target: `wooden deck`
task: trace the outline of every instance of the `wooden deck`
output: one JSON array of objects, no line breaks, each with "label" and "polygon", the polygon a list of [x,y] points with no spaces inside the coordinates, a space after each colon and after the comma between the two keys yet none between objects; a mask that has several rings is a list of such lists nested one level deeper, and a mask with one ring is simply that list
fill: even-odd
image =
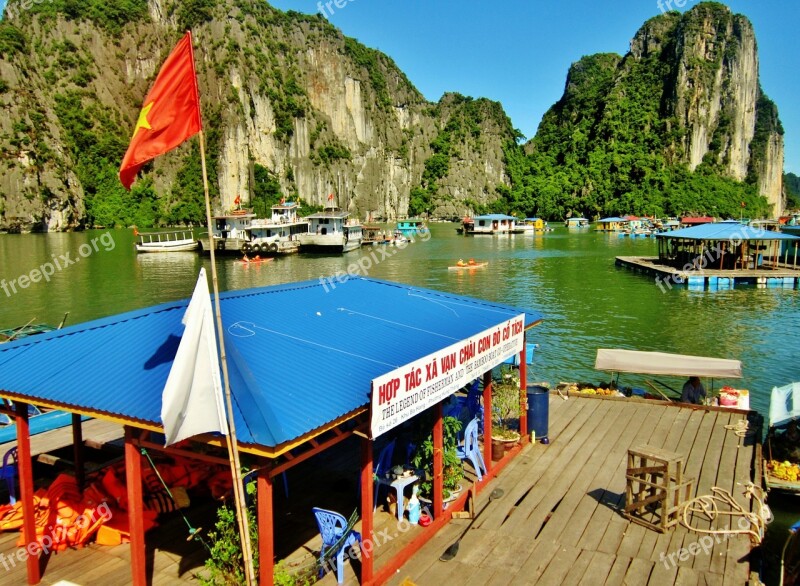
[{"label": "wooden deck", "polygon": [[[751,545],[745,536],[715,542],[710,552],[679,559],[679,551],[699,542],[701,536],[679,527],[664,535],[630,522],[618,513],[624,502],[626,456],[628,448],[644,443],[683,454],[686,458],[685,475],[697,479],[695,494],[708,494],[712,485],[727,488],[744,504],[739,485],[752,479],[755,447],[724,427],[744,417],[738,413],[666,405],[658,402],[551,396],[550,445],[528,445],[477,498],[478,517],[461,542],[458,558],[445,564],[437,558],[467,527],[469,520],[454,519],[398,572],[389,584],[432,584],[439,583],[494,584],[745,584],[751,575],[748,560]],[[321,541],[310,507],[332,508],[348,516],[358,505],[358,439],[352,439],[287,471],[288,497],[279,476],[275,484],[275,553],[291,574],[313,566]],[[198,539],[188,542],[185,522],[173,513],[145,537],[152,584],[197,583],[194,574],[201,572],[206,553]],[[105,547],[94,544],[50,556],[41,584],[55,584],[62,580],[83,586],[130,583],[129,546]],[[404,523],[378,509],[373,537],[376,571],[418,535],[429,529]],[[25,583],[25,563],[10,564],[20,533],[0,533],[0,552],[10,567],[0,570],[5,583]],[[215,502],[198,500],[185,512],[193,525],[213,530]],[[358,561],[345,563],[345,584],[357,585]],[[487,504],[487,495],[496,487],[504,489],[503,497]],[[319,583],[336,584],[335,575],[327,574]]]},{"label": "wooden deck", "polygon": [[[89,447],[100,448],[106,444],[124,437],[123,429],[120,424],[98,419],[90,419],[82,423],[82,436],[85,444]],[[47,454],[66,447],[72,446],[73,442],[72,427],[68,426],[37,434],[31,437],[31,454],[34,458],[42,454]],[[15,440],[0,445],[0,456],[8,450],[16,446],[17,442]]]},{"label": "wooden deck", "polygon": [[[664,535],[628,521],[619,512],[624,505],[626,459],[628,448],[644,443],[685,455],[685,476],[696,478],[695,495],[709,494],[712,486],[726,488],[745,506],[740,485],[753,479],[755,450],[752,440],[743,440],[725,426],[744,418],[738,413],[666,405],[661,403],[569,397],[567,401],[553,395],[550,402],[550,446],[530,445],[481,493],[477,507],[480,514],[462,540],[457,558],[449,562],[438,561],[439,556],[467,527],[469,520],[454,520],[400,570],[390,584],[554,584],[746,584],[751,576],[748,558],[751,547],[746,535],[716,540],[706,552],[688,556],[688,547],[699,543],[702,536],[679,526]],[[487,495],[495,488],[502,488],[505,494],[487,505]],[[677,555],[686,547],[686,555]]]},{"label": "wooden deck", "polygon": [[687,285],[697,285],[712,289],[719,288],[731,288],[740,285],[755,285],[761,287],[790,288],[797,288],[800,284],[800,268],[780,263],[775,267],[761,267],[754,269],[720,270],[707,267],[699,271],[685,271],[659,263],[657,257],[638,257],[620,256],[615,259],[615,265],[648,275],[657,277],[662,281],[669,283],[668,287]]}]

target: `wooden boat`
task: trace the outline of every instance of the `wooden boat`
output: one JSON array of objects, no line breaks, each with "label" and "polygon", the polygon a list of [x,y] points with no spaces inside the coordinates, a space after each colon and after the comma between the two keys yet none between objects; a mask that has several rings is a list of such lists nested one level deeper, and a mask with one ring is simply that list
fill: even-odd
[{"label": "wooden boat", "polygon": [[764,464],[763,468],[765,485],[769,489],[800,495],[800,383],[795,382],[780,388],[776,387],[772,389],[769,416],[769,427],[763,451]]},{"label": "wooden boat", "polygon": [[58,326],[52,326],[48,324],[34,324],[35,318],[24,325],[14,328],[0,329],[0,343],[8,342],[33,335],[50,332],[56,329],[61,329],[65,323],[69,313],[67,311]]},{"label": "wooden boat", "polygon": [[447,267],[450,270],[466,270],[482,268],[486,267],[489,263],[485,261],[483,262],[477,262],[470,264],[469,263],[462,265],[456,265]]},{"label": "wooden boat", "polygon": [[182,231],[159,232],[149,233],[139,233],[135,230],[135,235],[138,239],[135,245],[136,251],[140,253],[186,252],[197,250],[198,244],[191,230],[186,230]]}]

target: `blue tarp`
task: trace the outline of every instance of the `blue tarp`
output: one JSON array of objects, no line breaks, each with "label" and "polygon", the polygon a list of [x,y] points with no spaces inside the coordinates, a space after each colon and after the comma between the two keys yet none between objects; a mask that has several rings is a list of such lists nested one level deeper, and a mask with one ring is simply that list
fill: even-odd
[{"label": "blue tarp", "polygon": [[[340,282],[335,278],[225,293],[220,296],[237,436],[242,443],[273,447],[309,433],[368,404],[372,379],[523,313],[528,327],[542,319],[539,314],[477,299],[359,277],[345,277]],[[0,346],[0,396],[57,404],[61,408],[101,417],[106,415],[160,425],[161,394],[183,331],[182,321],[188,299],[77,325]]]}]

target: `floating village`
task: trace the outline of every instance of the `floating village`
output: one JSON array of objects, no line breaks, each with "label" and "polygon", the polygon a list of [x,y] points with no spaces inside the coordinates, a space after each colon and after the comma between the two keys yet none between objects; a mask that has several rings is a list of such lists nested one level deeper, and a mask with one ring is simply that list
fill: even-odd
[{"label": "floating village", "polygon": [[[5,233],[1,244],[31,236],[24,274],[0,282],[4,295],[12,301],[75,264],[106,279],[143,284],[135,302],[101,285],[86,288],[78,278],[66,299],[106,303],[90,318],[48,323],[26,315],[0,329],[0,579],[3,584],[94,585],[279,585],[582,584],[723,585],[800,584],[800,507],[776,514],[770,503],[800,503],[800,380],[786,380],[770,389],[753,387],[743,360],[721,342],[702,353],[665,352],[668,336],[689,336],[698,319],[675,311],[672,328],[648,329],[651,345],[640,350],[610,326],[592,352],[594,382],[579,381],[571,331],[543,350],[540,332],[550,318],[565,323],[572,314],[550,315],[521,294],[520,262],[555,257],[559,263],[588,236],[595,248],[625,252],[585,258],[605,275],[600,285],[571,276],[595,298],[621,280],[690,303],[702,296],[723,299],[756,291],[765,306],[800,289],[800,211],[786,210],[770,219],[735,219],[688,213],[679,217],[552,214],[465,203],[455,216],[359,214],[347,187],[321,180],[309,201],[277,195],[256,212],[251,193],[211,195],[192,32],[185,33],[154,76],[120,166],[119,180],[126,190],[151,188],[151,163],[189,142],[202,183],[203,223],[154,228],[94,226],[71,257],[45,236]],[[430,247],[433,232],[447,233],[416,286],[402,280],[414,259],[374,277],[369,269],[407,249]],[[541,380],[537,360],[546,350],[556,355],[564,380]],[[315,166],[351,158],[331,141],[317,151]],[[437,154],[457,131],[444,125],[428,141]],[[563,294],[543,278],[534,285],[542,298]],[[310,259],[302,281],[287,266],[297,259]],[[361,92],[348,76],[348,105]],[[559,250],[545,248],[548,238],[569,242]],[[587,319],[584,330],[607,327]],[[319,122],[315,140],[329,129]]]}]

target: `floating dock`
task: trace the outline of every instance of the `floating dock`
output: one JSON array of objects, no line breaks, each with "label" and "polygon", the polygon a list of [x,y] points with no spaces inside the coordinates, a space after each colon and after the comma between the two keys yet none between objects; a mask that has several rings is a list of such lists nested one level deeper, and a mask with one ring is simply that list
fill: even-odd
[{"label": "floating dock", "polygon": [[670,289],[675,286],[693,289],[706,289],[710,290],[731,289],[741,286],[754,286],[764,288],[779,288],[796,289],[800,284],[800,270],[791,267],[727,270],[704,269],[699,271],[684,271],[658,263],[658,257],[638,257],[618,256],[615,261],[616,266],[626,268],[655,278],[657,284],[664,289]]},{"label": "floating dock", "polygon": [[[631,522],[619,513],[625,503],[627,451],[642,443],[685,455],[685,476],[695,478],[694,496],[710,494],[712,485],[727,489],[743,506],[742,485],[756,478],[760,445],[751,438],[740,438],[728,426],[745,417],[743,413],[662,402],[571,397],[567,400],[550,395],[550,445],[529,444],[481,494],[476,507],[480,515],[461,541],[457,558],[445,563],[438,558],[465,530],[470,520],[454,520],[401,568],[389,585],[453,583],[486,584],[656,584],[746,584],[751,578],[749,555],[752,547],[747,535],[720,536],[704,549],[699,549],[702,535],[680,526],[662,534]],[[487,504],[489,492],[502,487],[505,495]]]}]

